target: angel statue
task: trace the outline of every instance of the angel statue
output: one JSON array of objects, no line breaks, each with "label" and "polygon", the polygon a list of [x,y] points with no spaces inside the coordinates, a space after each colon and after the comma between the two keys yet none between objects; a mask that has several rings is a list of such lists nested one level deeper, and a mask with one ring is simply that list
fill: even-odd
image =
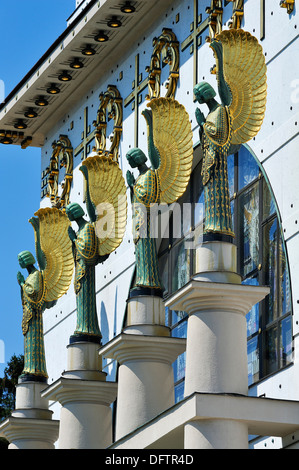
[{"label": "angel statue", "polygon": [[134,148],[127,152],[126,157],[130,166],[138,169],[139,175],[135,181],[132,171],[127,171],[127,182],[131,190],[131,197],[133,210],[134,236],[136,264],[136,281],[130,293],[131,297],[135,295],[146,294],[162,296],[163,288],[159,274],[158,261],[156,249],[156,241],[153,235],[151,224],[151,208],[156,204],[164,203],[169,204],[176,202],[186,189],[190,178],[193,156],[193,146],[191,125],[188,114],[183,106],[173,98],[153,98],[148,104],[149,109],[144,110],[142,114],[146,120],[148,132],[148,154],[151,165],[150,169],[146,164],[148,158],[140,148]]},{"label": "angel statue", "polygon": [[52,307],[62,295],[66,293],[71,283],[74,267],[71,244],[67,233],[69,222],[67,215],[56,208],[39,209],[29,221],[34,228],[36,253],[40,270],[35,267],[35,257],[28,251],[22,251],[18,256],[20,267],[28,271],[27,279],[18,271],[17,279],[20,286],[23,309],[22,329],[24,337],[24,368],[19,380],[24,381],[30,380],[46,382],[48,377],[46,367],[43,331],[43,314],[45,310]]},{"label": "angel statue", "polygon": [[200,138],[204,155],[202,167],[202,174],[205,193],[205,235],[213,234],[212,236],[228,237],[229,242],[234,236],[232,224],[227,168],[227,157],[232,151],[233,146],[239,146],[254,137],[261,128],[265,113],[267,92],[265,59],[262,48],[254,36],[240,29],[224,30],[211,42],[210,46],[214,51],[216,62],[216,74],[221,105],[215,99],[216,93],[212,86],[205,82],[198,83],[194,89],[194,94],[199,104],[206,103],[209,109],[207,117],[197,108],[196,117],[199,127]]},{"label": "angel statue", "polygon": [[127,208],[125,181],[117,162],[110,157],[96,154],[87,158],[80,168],[84,176],[86,184],[86,209],[90,220],[86,220],[83,208],[77,203],[71,203],[66,208],[66,213],[71,222],[75,221],[78,226],[77,232],[70,226],[69,231],[69,236],[72,242],[75,265],[75,272],[74,287],[76,295],[77,315],[76,329],[70,339],[71,343],[82,341],[101,343],[101,333],[98,322],[96,303],[95,265],[105,261],[108,257],[120,244],[123,238],[126,226]]}]

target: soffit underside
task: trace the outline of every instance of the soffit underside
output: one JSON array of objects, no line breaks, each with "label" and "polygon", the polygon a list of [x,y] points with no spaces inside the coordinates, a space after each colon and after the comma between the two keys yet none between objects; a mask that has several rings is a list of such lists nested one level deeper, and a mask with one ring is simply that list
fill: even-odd
[{"label": "soffit underside", "polygon": [[[21,145],[24,149],[29,145],[35,147],[42,147],[46,136],[54,125],[96,84],[118,60],[128,54],[134,45],[138,43],[150,27],[173,2],[173,0],[158,1],[144,0],[132,3],[137,10],[132,14],[124,14],[119,10],[125,1],[106,0],[105,2],[91,2],[81,16],[74,21],[60,37],[58,43],[50,48],[43,58],[43,62],[32,69],[24,83],[20,83],[0,107],[0,132],[14,133],[13,144]],[[102,30],[108,35],[109,40],[103,43],[97,43],[93,37]],[[116,29],[108,28],[107,23],[114,15],[123,25]],[[70,64],[75,57],[84,62],[84,67],[78,70],[71,69]],[[95,55],[86,57],[81,53],[86,45],[91,45],[96,51]],[[58,77],[64,70],[72,74],[72,80],[68,82],[61,82]],[[47,88],[53,84],[57,85],[61,91],[56,95],[47,94]],[[47,99],[48,105],[44,107],[35,106],[35,101],[41,96]],[[31,108],[39,115],[33,119],[26,118],[23,114]],[[18,120],[23,120],[28,127],[23,130],[16,130],[14,126]]]}]

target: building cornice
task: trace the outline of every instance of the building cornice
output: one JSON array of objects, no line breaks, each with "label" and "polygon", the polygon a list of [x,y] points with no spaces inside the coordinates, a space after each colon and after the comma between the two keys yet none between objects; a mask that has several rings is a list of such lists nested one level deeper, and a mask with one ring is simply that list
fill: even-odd
[{"label": "building cornice", "polygon": [[[49,132],[66,113],[70,109],[87,93],[92,89],[118,60],[127,55],[130,49],[150,27],[173,2],[173,0],[154,1],[150,0],[132,1],[136,11],[130,15],[120,12],[125,0],[91,0],[86,7],[71,23],[8,96],[0,107],[0,141],[5,135],[10,139],[12,144],[21,145],[23,149],[29,145],[35,147],[43,147],[46,136]],[[97,42],[94,38],[101,30],[109,37],[106,42]],[[82,51],[89,44],[97,52],[91,56],[83,56]],[[72,77],[72,81],[64,82],[59,80],[59,75],[66,70]],[[80,59],[85,66],[80,69],[72,69],[70,64],[75,59]],[[121,23],[120,28],[111,28],[107,24],[115,16]],[[53,95],[47,93],[47,89],[53,84],[60,88],[60,93]],[[48,106],[36,106],[36,100],[40,97],[46,98]],[[36,118],[29,118],[24,115],[31,108],[38,114]],[[19,122],[26,123],[24,129],[14,127]]]}]

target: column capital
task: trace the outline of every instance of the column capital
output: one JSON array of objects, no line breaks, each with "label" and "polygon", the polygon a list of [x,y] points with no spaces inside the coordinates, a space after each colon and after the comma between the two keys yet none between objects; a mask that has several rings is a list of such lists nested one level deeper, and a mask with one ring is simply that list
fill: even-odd
[{"label": "column capital", "polygon": [[84,380],[61,377],[42,392],[42,397],[52,400],[58,400],[63,407],[67,403],[83,401],[86,403],[96,403],[108,406],[115,401],[117,393],[117,383],[93,380]]},{"label": "column capital", "polygon": [[165,306],[177,310],[185,311],[190,315],[200,311],[218,310],[222,312],[227,311],[234,313],[245,315],[251,310],[252,306],[264,299],[267,294],[271,291],[268,287],[264,287],[236,284],[201,281],[193,279],[165,302]]},{"label": "column capital", "polygon": [[120,365],[126,362],[130,362],[135,360],[142,361],[147,361],[160,362],[168,364],[172,364],[180,354],[184,352],[186,348],[186,339],[182,338],[177,338],[157,336],[149,336],[121,333],[102,348],[99,353],[104,357],[116,360]]},{"label": "column capital", "polygon": [[[12,448],[20,448],[18,449],[27,448],[54,448],[54,444],[57,440],[59,432],[59,421],[50,419],[37,419],[18,417],[10,417],[2,423],[0,427],[0,436],[4,436],[10,443]],[[32,442],[32,447],[27,443]],[[25,445],[21,445],[23,441]]]}]

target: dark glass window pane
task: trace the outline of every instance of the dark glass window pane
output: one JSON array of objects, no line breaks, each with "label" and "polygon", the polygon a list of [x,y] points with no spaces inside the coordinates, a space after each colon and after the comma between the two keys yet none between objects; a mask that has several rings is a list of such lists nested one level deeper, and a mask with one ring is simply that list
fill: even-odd
[{"label": "dark glass window pane", "polygon": [[278,234],[277,225],[277,220],[275,219],[265,225],[263,233],[263,260],[264,280],[264,284],[270,287],[270,294],[265,298],[266,306],[266,324],[274,320],[278,317],[277,298],[277,287],[276,278],[278,273],[277,270],[277,238]]},{"label": "dark glass window pane", "polygon": [[266,375],[278,370],[279,363],[278,350],[278,335],[277,326],[265,331],[265,371]]},{"label": "dark glass window pane", "polygon": [[233,200],[231,200],[230,206],[231,206],[232,222],[232,229],[234,233],[235,231],[235,220],[234,213],[235,201]]},{"label": "dark glass window pane", "polygon": [[273,199],[271,194],[267,183],[265,179],[263,181],[263,218],[265,219],[276,212],[275,204],[274,199]]},{"label": "dark glass window pane", "polygon": [[228,179],[230,197],[232,197],[235,192],[235,187],[234,168],[235,168],[234,163],[234,154],[232,154],[227,157]]},{"label": "dark glass window pane", "polygon": [[258,184],[255,185],[240,195],[239,202],[239,234],[240,239],[241,275],[244,276],[248,274],[255,269],[256,269],[259,263],[259,197]]},{"label": "dark glass window pane", "polygon": [[[186,354],[184,351],[184,353],[180,355],[174,363],[173,365],[174,377],[174,381],[176,382],[183,378],[185,375],[185,370]],[[187,336],[187,321],[183,321],[176,327],[172,329],[172,335],[173,337],[182,338],[186,338]]]},{"label": "dark glass window pane", "polygon": [[172,232],[173,240],[178,240],[180,239],[189,233],[192,226],[192,206],[190,200],[190,187],[189,185],[183,196],[178,201],[171,205],[169,205],[169,213],[166,212],[166,223],[168,218],[172,217]]},{"label": "dark glass window pane", "polygon": [[[173,309],[172,314],[171,321],[171,325],[174,325],[184,318],[186,317],[187,319],[188,314],[184,311],[174,311]],[[186,325],[184,324],[185,325],[184,328],[186,328]],[[180,337],[184,337],[186,336],[182,336]],[[182,329],[181,331],[183,331]],[[186,334],[185,332],[184,334]]]},{"label": "dark glass window pane", "polygon": [[201,168],[201,163],[195,169],[193,173],[193,179],[192,177],[193,186],[193,190],[194,212],[194,224],[195,226],[202,222],[204,218],[205,213],[204,196],[204,188],[202,183]]},{"label": "dark glass window pane", "polygon": [[169,279],[168,270],[169,258],[169,254],[168,252],[159,258],[159,260],[160,278],[162,282],[164,289],[164,294],[167,294],[168,292],[168,283]]},{"label": "dark glass window pane", "polygon": [[286,318],[281,322],[280,342],[281,366],[289,365],[292,361],[292,331],[291,316],[290,316]]},{"label": "dark glass window pane", "polygon": [[256,336],[249,341],[248,342],[247,346],[248,368],[248,385],[250,385],[255,382],[259,379],[259,366],[260,368],[259,359],[258,338],[258,336]]},{"label": "dark glass window pane", "polygon": [[280,241],[279,253],[280,259],[280,274],[279,278],[280,284],[280,291],[281,311],[281,316],[291,311],[291,296],[289,278],[284,247]]},{"label": "dark glass window pane", "polygon": [[173,261],[172,264],[172,292],[177,290],[188,282],[190,277],[190,250],[186,250],[184,240],[178,244],[173,248],[171,252]]},{"label": "dark glass window pane", "polygon": [[172,329],[172,337],[181,338],[186,338],[187,336],[187,321],[183,321],[176,327]]},{"label": "dark glass window pane", "polygon": [[185,377],[185,371],[186,357],[186,353],[184,352],[185,353],[181,354],[173,364],[174,380],[174,382],[176,382]]},{"label": "dark glass window pane", "polygon": [[[250,336],[257,332],[259,328],[259,305],[257,302],[257,304],[253,306],[249,313],[246,315],[247,325],[247,336]],[[257,275],[256,276],[249,278],[245,279],[241,284],[258,286],[259,285]]]},{"label": "dark glass window pane", "polygon": [[165,307],[165,325],[169,327],[172,325],[171,321],[171,317],[172,311],[168,308],[170,307]]},{"label": "dark glass window pane", "polygon": [[238,166],[238,189],[240,190],[246,186],[259,176],[259,167],[255,159],[247,149],[242,145],[239,151]]},{"label": "dark glass window pane", "polygon": [[179,401],[183,400],[184,396],[184,382],[182,382],[175,386],[175,403],[179,402]]}]

